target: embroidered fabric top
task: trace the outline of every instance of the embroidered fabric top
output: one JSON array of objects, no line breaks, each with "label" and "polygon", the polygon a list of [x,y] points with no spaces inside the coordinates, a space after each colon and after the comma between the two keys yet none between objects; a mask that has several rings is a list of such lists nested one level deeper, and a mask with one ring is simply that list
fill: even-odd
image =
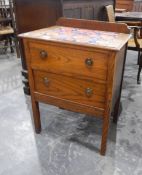
[{"label": "embroidered fabric top", "polygon": [[105,48],[114,50],[118,50],[128,41],[129,37],[129,35],[120,33],[110,32],[95,30],[82,29],[78,28],[66,27],[58,26],[55,26],[51,27],[34,31],[26,33],[19,35],[20,37],[29,38],[33,38],[43,40],[54,41],[58,42],[76,44],[81,45],[85,45],[89,46]]}]

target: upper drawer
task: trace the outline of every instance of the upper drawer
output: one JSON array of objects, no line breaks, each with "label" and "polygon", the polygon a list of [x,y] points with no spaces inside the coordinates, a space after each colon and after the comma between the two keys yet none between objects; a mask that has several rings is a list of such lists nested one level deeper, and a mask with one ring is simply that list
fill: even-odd
[{"label": "upper drawer", "polygon": [[31,59],[31,64],[32,68],[37,69],[38,69],[61,74],[72,74],[79,75],[96,78],[96,79],[106,81],[107,75],[107,63],[109,56],[109,54],[102,53],[97,51],[92,51],[94,52],[65,47],[56,46],[56,45],[45,44],[30,42],[29,44]]}]

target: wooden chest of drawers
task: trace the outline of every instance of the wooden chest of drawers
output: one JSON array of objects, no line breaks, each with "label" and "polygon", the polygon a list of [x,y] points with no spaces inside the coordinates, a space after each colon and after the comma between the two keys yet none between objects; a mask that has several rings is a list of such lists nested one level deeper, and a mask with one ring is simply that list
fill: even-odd
[{"label": "wooden chest of drawers", "polygon": [[106,32],[95,30],[88,30],[70,27],[55,26],[50,28],[35,31],[20,35],[23,39],[24,46],[25,50],[26,60],[28,66],[29,78],[34,119],[36,132],[39,133],[41,129],[40,122],[40,117],[38,105],[38,101],[58,106],[62,108],[78,112],[90,114],[96,117],[99,117],[104,120],[102,133],[101,154],[105,154],[110,114],[113,110],[115,119],[117,115],[120,98],[122,81],[125,59],[126,44],[130,35],[126,34],[123,34],[111,32]]}]

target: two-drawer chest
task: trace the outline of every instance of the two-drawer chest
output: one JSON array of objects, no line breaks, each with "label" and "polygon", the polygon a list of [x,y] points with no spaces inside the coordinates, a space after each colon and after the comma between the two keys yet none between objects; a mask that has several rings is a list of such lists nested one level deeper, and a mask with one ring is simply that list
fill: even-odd
[{"label": "two-drawer chest", "polygon": [[[105,154],[106,148],[107,135],[109,126],[110,114],[113,113],[115,121],[117,117],[120,99],[123,74],[124,70],[125,59],[127,43],[129,36],[128,34],[112,32],[108,31],[107,26],[106,27],[107,31],[86,29],[80,26],[86,26],[86,21],[81,20],[69,20],[61,19],[57,26],[47,28],[22,34],[20,36],[23,40],[27,65],[28,65],[28,70],[30,87],[34,122],[35,126],[35,130],[38,134],[41,130],[41,126],[38,102],[41,102],[57,106],[61,108],[83,113],[90,114],[95,117],[100,117],[103,121],[101,148],[101,155]],[[94,21],[92,27],[100,24]],[[122,24],[121,28],[128,30]],[[104,27],[109,24],[104,23]],[[92,23],[88,21],[88,25]]]}]

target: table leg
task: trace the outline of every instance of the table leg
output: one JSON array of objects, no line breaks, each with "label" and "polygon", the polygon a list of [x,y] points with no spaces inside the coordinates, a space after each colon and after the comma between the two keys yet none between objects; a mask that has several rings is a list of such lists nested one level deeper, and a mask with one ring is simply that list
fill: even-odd
[{"label": "table leg", "polygon": [[141,84],[140,75],[142,67],[139,66],[137,77],[137,84]]},{"label": "table leg", "polygon": [[[113,123],[117,123],[120,112],[121,114],[120,105],[120,101],[121,95],[120,95],[116,103],[114,108],[113,119]],[[121,94],[121,93],[120,92],[120,94]]]},{"label": "table leg", "polygon": [[35,130],[36,133],[40,133],[41,131],[41,125],[40,116],[39,107],[39,103],[33,99],[33,97],[31,97],[32,99],[32,103],[33,115],[34,124]]},{"label": "table leg", "polygon": [[137,80],[137,84],[141,84],[140,75],[142,67],[142,54],[140,54],[138,61],[139,68],[138,69]]},{"label": "table leg", "polygon": [[108,132],[109,126],[109,112],[107,117],[106,115],[103,120],[103,126],[102,133],[101,148],[100,153],[101,155],[105,155],[106,151],[107,141]]}]

